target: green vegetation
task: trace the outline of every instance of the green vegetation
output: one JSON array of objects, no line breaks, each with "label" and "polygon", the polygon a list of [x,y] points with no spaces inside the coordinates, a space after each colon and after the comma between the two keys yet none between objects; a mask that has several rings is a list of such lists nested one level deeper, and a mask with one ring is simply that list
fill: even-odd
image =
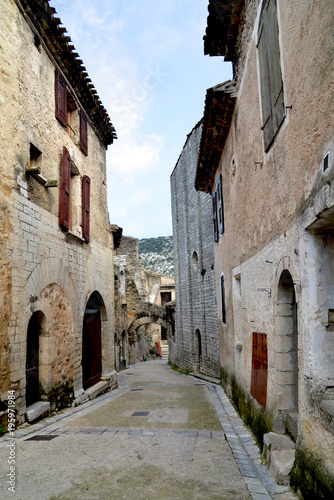
[{"label": "green vegetation", "polygon": [[229,377],[227,373],[221,368],[221,379],[222,385],[227,393],[231,393],[233,403],[241,416],[246,426],[250,428],[254,435],[260,448],[263,449],[263,435],[271,431],[272,429],[272,415],[258,404],[257,406],[250,397],[240,386],[237,382],[234,376]]},{"label": "green vegetation", "polygon": [[190,374],[190,372],[186,370],[179,368],[178,366],[174,364],[169,361],[168,364],[172,370],[173,370],[181,374],[188,375]]},{"label": "green vegetation", "polygon": [[162,236],[164,237],[152,238],[147,238],[139,240],[139,257],[143,262],[146,269],[159,273],[166,274],[172,276],[174,275],[173,246],[173,236]]},{"label": "green vegetation", "polygon": [[291,485],[297,492],[301,492],[304,500],[324,500],[334,498],[334,476],[329,472],[327,467],[321,457],[311,453],[300,443],[296,451],[296,457],[294,467],[291,474]]}]

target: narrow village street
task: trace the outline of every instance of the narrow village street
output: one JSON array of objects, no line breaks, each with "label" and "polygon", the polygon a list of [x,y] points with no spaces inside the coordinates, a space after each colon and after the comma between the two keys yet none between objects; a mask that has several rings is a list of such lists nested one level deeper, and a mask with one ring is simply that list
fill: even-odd
[{"label": "narrow village street", "polygon": [[[251,435],[242,423],[220,386],[199,379],[174,372],[165,361],[158,360],[135,364],[118,375],[119,388],[79,407],[66,409],[59,413],[30,426],[26,424],[17,429],[14,440],[7,437],[0,440],[0,472],[2,479],[0,499],[13,498],[22,500],[77,499],[220,499],[289,500],[295,498],[287,487],[275,485],[261,462],[259,451]],[[8,458],[10,451],[10,443],[14,443],[16,466],[15,495],[7,490],[6,478],[9,471]]]}]

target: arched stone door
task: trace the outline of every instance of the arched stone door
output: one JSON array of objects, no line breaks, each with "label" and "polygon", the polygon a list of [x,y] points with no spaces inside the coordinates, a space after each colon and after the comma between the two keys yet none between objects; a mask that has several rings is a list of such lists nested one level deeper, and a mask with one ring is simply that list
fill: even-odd
[{"label": "arched stone door", "polygon": [[289,413],[298,413],[298,334],[297,305],[294,285],[292,276],[288,270],[283,270],[279,279],[277,299],[276,322],[276,340],[275,338],[277,385],[277,405],[279,410]]}]

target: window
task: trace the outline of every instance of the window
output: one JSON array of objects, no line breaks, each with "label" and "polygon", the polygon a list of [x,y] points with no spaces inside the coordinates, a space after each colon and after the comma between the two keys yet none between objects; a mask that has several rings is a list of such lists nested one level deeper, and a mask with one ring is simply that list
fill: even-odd
[{"label": "window", "polygon": [[80,147],[83,153],[87,156],[88,154],[88,145],[87,124],[87,117],[85,113],[81,110],[80,115]]},{"label": "window", "polygon": [[324,174],[327,170],[329,166],[330,156],[330,152],[329,152],[324,156],[323,161],[323,172]]},{"label": "window", "polygon": [[69,136],[73,139],[74,139],[76,135],[75,128],[75,118],[77,107],[75,101],[71,95],[67,92],[67,132]]},{"label": "window", "polygon": [[59,122],[65,127],[67,127],[67,88],[66,83],[64,79],[57,69],[55,72],[55,115]]},{"label": "window", "polygon": [[90,179],[86,174],[82,178],[82,183],[79,171],[72,161],[65,146],[63,150],[61,176],[61,183],[59,199],[59,224],[65,231],[69,231],[74,235],[81,237],[88,243],[90,240]]},{"label": "window", "polygon": [[225,290],[224,275],[221,275],[221,297],[222,315],[222,321],[225,325],[226,323],[226,309],[225,294]]},{"label": "window", "polygon": [[59,206],[59,225],[66,231],[70,230],[70,196],[71,174],[71,158],[66,148],[64,146],[63,151],[62,161],[61,176],[60,197]]},{"label": "window", "polygon": [[[68,93],[66,82],[58,70],[55,70],[55,116],[62,126],[66,127],[69,135],[73,140],[78,132],[79,125],[76,101],[69,92]],[[85,155],[88,156],[88,119],[86,114],[81,109],[80,114],[80,138],[79,142],[80,148]]]},{"label": "window", "polygon": [[276,0],[264,0],[260,17],[258,32],[258,48],[260,72],[262,115],[262,126],[264,141],[264,150],[268,151],[285,117],[283,94],[283,85],[280,61],[279,38],[279,34],[277,16],[277,9]]},{"label": "window", "polygon": [[90,178],[84,174],[82,184],[82,193],[83,197],[82,204],[82,236],[84,240],[88,243],[90,240]]},{"label": "window", "polygon": [[220,233],[222,234],[224,231],[224,220],[223,203],[222,184],[222,176],[220,173],[217,184],[218,205],[219,217],[219,221]]},{"label": "window", "polygon": [[213,216],[214,234],[214,241],[217,242],[218,242],[218,237],[219,237],[218,233],[218,229],[217,210],[217,196],[216,192],[214,192],[212,193],[213,211]]},{"label": "window", "polygon": [[31,143],[30,144],[30,161],[29,168],[32,169],[36,169],[36,171],[40,172],[41,170],[41,165],[42,155],[40,151]]},{"label": "window", "polygon": [[168,303],[171,302],[171,292],[161,292],[161,305],[163,306]]}]

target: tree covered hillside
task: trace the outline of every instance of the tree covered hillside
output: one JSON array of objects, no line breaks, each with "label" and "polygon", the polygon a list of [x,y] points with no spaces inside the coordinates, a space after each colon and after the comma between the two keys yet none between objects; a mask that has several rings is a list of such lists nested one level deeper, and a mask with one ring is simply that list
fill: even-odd
[{"label": "tree covered hillside", "polygon": [[147,238],[139,240],[139,257],[143,262],[145,268],[158,273],[161,273],[173,276],[174,274],[173,249],[173,236],[162,236],[164,237],[152,238]]}]

